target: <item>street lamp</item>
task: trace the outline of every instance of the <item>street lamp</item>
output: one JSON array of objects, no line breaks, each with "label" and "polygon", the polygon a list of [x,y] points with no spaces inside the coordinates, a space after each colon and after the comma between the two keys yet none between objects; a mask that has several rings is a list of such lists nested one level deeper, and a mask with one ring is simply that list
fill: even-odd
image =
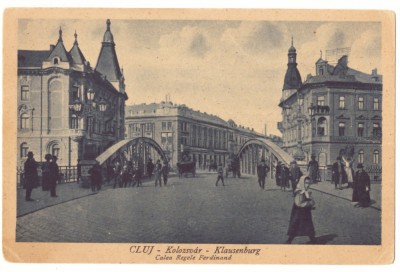
[{"label": "street lamp", "polygon": [[107,109],[107,105],[106,101],[102,98],[99,103],[99,108],[100,112],[105,112]]},{"label": "street lamp", "polygon": [[301,130],[301,124],[303,120],[305,117],[303,113],[301,112],[301,108],[304,102],[304,99],[302,94],[298,92],[297,91],[298,107],[298,111],[296,115],[298,125],[297,126],[297,146],[295,152],[293,156],[295,160],[299,161],[303,161],[305,159],[305,155],[303,149],[302,150]]},{"label": "street lamp", "polygon": [[94,91],[92,88],[89,88],[87,92],[87,98],[89,102],[92,102],[94,99],[95,92]]}]

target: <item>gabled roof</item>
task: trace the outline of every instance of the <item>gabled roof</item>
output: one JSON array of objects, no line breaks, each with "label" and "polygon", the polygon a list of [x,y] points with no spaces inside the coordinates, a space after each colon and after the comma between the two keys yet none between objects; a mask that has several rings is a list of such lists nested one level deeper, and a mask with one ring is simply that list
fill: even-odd
[{"label": "gabled roof", "polygon": [[37,50],[18,50],[18,67],[20,68],[35,67],[41,67],[44,60],[46,60],[49,55],[51,51],[49,50],[35,51]]},{"label": "gabled roof", "polygon": [[59,57],[61,61],[65,62],[69,62],[70,60],[70,58],[64,46],[62,38],[62,31],[60,27],[59,33],[59,37],[58,41],[56,45],[48,57],[47,60],[50,61],[55,57]]}]

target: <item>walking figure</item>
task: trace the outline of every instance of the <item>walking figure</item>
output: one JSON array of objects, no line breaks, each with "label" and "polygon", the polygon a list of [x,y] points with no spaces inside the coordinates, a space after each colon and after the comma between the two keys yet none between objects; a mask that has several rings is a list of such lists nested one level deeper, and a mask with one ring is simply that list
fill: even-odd
[{"label": "walking figure", "polygon": [[275,175],[276,183],[277,186],[281,186],[281,181],[282,183],[281,178],[282,164],[279,160],[276,167]]},{"label": "walking figure", "polygon": [[148,176],[151,180],[152,177],[152,174],[154,170],[154,166],[155,167],[153,163],[151,157],[148,161],[147,165],[146,166]]},{"label": "walking figure", "polygon": [[52,155],[50,154],[46,154],[45,157],[45,161],[42,166],[42,190],[45,191],[49,191],[52,178],[51,165]]},{"label": "walking figure", "polygon": [[121,175],[120,177],[121,171],[121,167],[119,162],[117,161],[115,161],[113,168],[114,183],[113,188],[115,189],[118,183],[121,188]]},{"label": "walking figure", "polygon": [[216,186],[218,186],[218,183],[221,179],[223,186],[225,186],[224,184],[223,169],[222,163],[220,163],[218,168],[217,171],[218,175],[216,183]]},{"label": "walking figure", "polygon": [[165,187],[167,185],[169,170],[169,166],[167,160],[165,160],[163,164],[164,164],[161,170],[163,178],[164,184]]},{"label": "walking figure", "polygon": [[299,180],[302,175],[302,174],[298,165],[297,164],[297,163],[294,159],[291,163],[290,172],[289,172],[291,183],[292,188],[293,192],[293,196],[295,195],[295,191]]},{"label": "walking figure", "polygon": [[312,199],[310,190],[308,191],[311,181],[309,177],[302,177],[297,184],[295,192],[294,202],[292,208],[287,235],[289,236],[286,243],[291,244],[294,238],[298,236],[308,236],[310,239],[310,243],[315,243],[315,232],[313,223],[311,210],[315,208],[315,201]]},{"label": "walking figure", "polygon": [[130,178],[127,164],[125,164],[122,169],[121,174],[121,179],[122,187],[126,188],[128,184]]},{"label": "walking figure", "polygon": [[345,174],[344,171],[344,167],[342,163],[341,162],[341,157],[337,157],[337,161],[333,164],[332,169],[332,180],[334,181],[335,185],[335,189],[337,189],[339,185],[339,188],[341,190],[342,190],[343,176]]},{"label": "walking figure", "polygon": [[257,169],[258,181],[260,188],[264,189],[265,187],[265,180],[268,173],[270,169],[265,163],[265,159],[262,159],[260,164],[258,165]]},{"label": "walking figure", "polygon": [[49,186],[51,197],[58,197],[58,195],[56,193],[56,188],[57,182],[58,182],[60,177],[58,164],[57,163],[57,158],[56,156],[52,156],[52,160],[50,164],[51,177]]},{"label": "walking figure", "polygon": [[25,200],[28,201],[34,201],[31,197],[32,190],[37,187],[39,181],[38,176],[37,169],[38,165],[34,158],[33,152],[28,152],[27,156],[28,158],[24,164],[24,188],[26,189]]},{"label": "walking figure", "polygon": [[363,164],[359,163],[357,166],[357,171],[355,177],[353,189],[352,202],[359,202],[354,206],[357,207],[368,207],[370,204],[370,189],[371,191],[370,182],[370,178],[368,174],[363,168]]},{"label": "walking figure", "polygon": [[311,180],[311,183],[315,183],[318,181],[319,177],[319,165],[317,161],[315,159],[315,155],[313,155],[312,154],[311,159],[307,167],[307,169],[309,176]]},{"label": "walking figure", "polygon": [[157,182],[159,182],[159,186],[161,187],[162,186],[161,177],[162,174],[161,171],[162,166],[161,165],[160,160],[157,160],[157,162],[155,166],[155,187],[157,187]]},{"label": "walking figure", "polygon": [[95,164],[90,170],[89,172],[90,176],[90,183],[91,189],[93,193],[101,189],[102,179],[101,169],[99,165],[97,164]]},{"label": "walking figure", "polygon": [[281,164],[280,177],[280,185],[281,191],[282,191],[286,192],[286,188],[289,188],[289,169],[285,164]]}]

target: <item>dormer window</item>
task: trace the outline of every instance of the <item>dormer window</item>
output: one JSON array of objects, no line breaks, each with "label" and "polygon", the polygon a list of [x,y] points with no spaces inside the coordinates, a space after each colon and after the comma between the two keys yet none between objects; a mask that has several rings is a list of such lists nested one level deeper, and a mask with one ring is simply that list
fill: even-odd
[{"label": "dormer window", "polygon": [[53,60],[53,64],[56,65],[60,64],[59,63],[59,58],[55,57]]},{"label": "dormer window", "polygon": [[324,74],[324,70],[322,66],[320,66],[319,69],[319,75],[323,75]]}]

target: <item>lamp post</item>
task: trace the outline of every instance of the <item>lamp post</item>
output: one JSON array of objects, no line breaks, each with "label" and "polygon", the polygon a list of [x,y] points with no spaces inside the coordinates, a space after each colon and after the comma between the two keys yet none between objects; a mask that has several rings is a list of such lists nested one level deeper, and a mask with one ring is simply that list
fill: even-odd
[{"label": "lamp post", "polygon": [[298,111],[297,112],[295,116],[297,120],[297,146],[295,152],[293,156],[296,161],[302,161],[305,159],[305,155],[303,150],[302,147],[301,130],[301,126],[303,121],[305,117],[301,110],[302,105],[303,107],[304,99],[301,93],[297,92]]},{"label": "lamp post", "polygon": [[[87,103],[83,103],[80,99],[76,99],[70,107],[75,113],[81,117],[86,117],[88,120],[88,124],[87,128],[89,135],[91,135],[92,125],[91,120],[93,112],[96,108],[96,103],[94,102],[95,94],[94,90],[90,87],[87,92]],[[97,162],[91,158],[87,159],[86,154],[85,142],[86,138],[84,135],[81,139],[83,160],[80,161],[81,169],[82,187],[89,188],[89,175],[90,177],[89,171]],[[98,102],[99,107],[98,108],[101,113],[105,112],[107,108],[107,104],[105,100],[101,97],[99,104]]]}]

